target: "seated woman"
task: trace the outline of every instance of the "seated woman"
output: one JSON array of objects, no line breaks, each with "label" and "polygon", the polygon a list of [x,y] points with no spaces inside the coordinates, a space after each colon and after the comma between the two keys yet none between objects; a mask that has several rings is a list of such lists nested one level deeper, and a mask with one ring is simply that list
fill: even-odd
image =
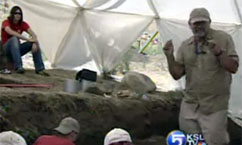
[{"label": "seated woman", "polygon": [[[36,73],[41,75],[48,76],[48,74],[44,71],[45,67],[42,58],[38,40],[36,35],[30,27],[28,23],[24,21],[23,20],[23,15],[22,10],[19,6],[15,6],[11,9],[10,14],[10,16],[5,20],[2,23],[1,35],[2,39],[3,46],[6,52],[7,57],[9,60],[13,62],[15,71],[18,73],[23,74],[25,71],[23,67],[22,60],[21,56],[22,56],[31,51],[32,51],[33,59]],[[24,32],[26,32],[32,37],[28,38],[23,35],[20,35]],[[22,43],[21,44],[20,40],[24,40],[26,42]]]}]

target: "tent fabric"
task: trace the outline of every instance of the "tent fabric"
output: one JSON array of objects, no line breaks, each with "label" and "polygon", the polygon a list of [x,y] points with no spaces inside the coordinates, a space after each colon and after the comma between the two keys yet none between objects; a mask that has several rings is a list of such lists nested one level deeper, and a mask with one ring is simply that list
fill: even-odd
[{"label": "tent fabric", "polygon": [[[148,17],[144,17],[132,15],[113,13],[100,12],[90,11],[84,11],[84,17],[82,20],[82,25],[87,34],[86,38],[89,48],[92,53],[93,58],[97,64],[99,69],[108,72],[117,64],[123,55],[130,47],[134,41],[138,38],[148,25],[152,22],[152,18]],[[97,19],[102,20],[101,22],[97,23],[92,23]],[[111,28],[108,24],[112,24]]]},{"label": "tent fabric", "polygon": [[[23,9],[24,13],[24,17],[38,34],[42,49],[48,59],[54,66],[64,68],[71,69],[87,63],[94,60],[99,71],[110,71],[119,61],[124,53],[131,47],[131,43],[137,39],[140,34],[144,31],[154,19],[160,32],[161,38],[163,43],[167,40],[172,39],[174,43],[176,50],[183,40],[192,35],[187,24],[189,18],[189,14],[193,8],[202,7],[207,8],[211,15],[212,23],[212,28],[223,30],[231,34],[234,40],[237,51],[240,57],[240,65],[242,61],[242,1],[240,0],[181,0],[100,0],[20,0],[11,0],[16,4],[20,5]],[[231,96],[229,110],[232,115],[237,117],[242,118],[242,88],[242,67],[240,67],[237,74],[233,75],[233,82],[231,88]]]},{"label": "tent fabric", "polygon": [[235,5],[236,5],[234,0],[218,0],[220,1],[212,0],[198,0],[194,1],[190,0],[181,0],[183,1],[175,0],[168,1],[166,0],[155,0],[158,11],[161,18],[169,18],[184,20],[188,20],[189,16],[189,14],[193,8],[201,7],[205,7],[210,12],[212,21],[214,22],[227,23],[235,23],[239,24],[240,23],[240,19],[238,15],[238,11],[236,10]]}]

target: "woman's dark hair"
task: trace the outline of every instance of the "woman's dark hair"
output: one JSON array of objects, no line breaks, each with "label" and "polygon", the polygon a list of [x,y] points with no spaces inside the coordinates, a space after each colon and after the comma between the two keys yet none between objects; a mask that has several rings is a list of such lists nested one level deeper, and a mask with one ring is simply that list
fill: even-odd
[{"label": "woman's dark hair", "polygon": [[9,15],[8,20],[11,21],[9,22],[13,24],[14,16],[15,15],[17,10],[21,11],[20,12],[21,18],[19,22],[17,23],[20,24],[21,24],[23,20],[23,15],[22,10],[19,6],[15,6],[11,8],[13,9],[10,10],[10,17]]}]

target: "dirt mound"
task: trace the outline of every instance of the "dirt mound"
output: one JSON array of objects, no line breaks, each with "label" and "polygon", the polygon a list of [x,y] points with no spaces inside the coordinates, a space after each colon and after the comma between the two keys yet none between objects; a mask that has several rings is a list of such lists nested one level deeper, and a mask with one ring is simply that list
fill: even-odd
[{"label": "dirt mound", "polygon": [[[0,131],[11,130],[17,131],[19,133],[26,139],[29,145],[32,144],[37,137],[42,134],[51,134],[53,128],[56,127],[61,119],[67,116],[71,116],[75,118],[80,122],[81,130],[77,145],[85,144],[86,145],[102,145],[105,134],[110,130],[115,127],[123,128],[129,131],[132,137],[137,145],[147,144],[152,145],[161,144],[165,144],[165,137],[169,132],[178,128],[178,118],[179,106],[182,95],[178,92],[157,92],[140,96],[132,95],[128,93],[125,97],[119,94],[118,88],[119,83],[112,80],[103,80],[99,78],[97,84],[103,92],[98,94],[85,92],[73,93],[67,93],[63,91],[64,83],[66,79],[75,79],[75,72],[60,70],[49,70],[51,77],[44,77],[35,74],[33,70],[27,70],[26,74],[22,75],[18,74],[4,75],[0,75],[0,84],[10,84],[8,83],[20,84],[39,83],[52,85],[51,89],[45,88],[0,88]],[[237,132],[232,132],[235,137]],[[236,131],[233,125],[233,131]],[[112,94],[109,90],[113,90]]]},{"label": "dirt mound", "polygon": [[[17,74],[5,75],[0,75],[0,80],[1,84],[29,84],[36,83],[53,85],[51,89],[43,88],[1,88],[0,102],[1,114],[1,131],[8,130],[13,130],[18,132],[25,137],[30,145],[40,134],[51,134],[53,128],[57,126],[58,122],[64,117],[71,116],[77,119],[81,125],[81,134],[77,144],[100,145],[103,143],[103,138],[108,131],[115,127],[119,127],[127,129],[135,140],[148,138],[154,134],[163,135],[165,136],[170,130],[177,128],[177,120],[172,118],[177,115],[178,112],[177,105],[181,96],[177,93],[178,97],[173,99],[178,101],[173,102],[164,96],[168,93],[147,94],[145,99],[138,96],[117,97],[120,95],[114,95],[110,94],[105,96],[85,92],[81,92],[74,94],[63,92],[64,82],[67,79],[73,79],[75,76],[75,72],[60,70],[51,70],[47,72],[50,73],[51,77],[44,77],[35,74],[33,70],[27,70],[24,75]],[[115,87],[115,83],[118,87],[119,83],[111,80],[97,80],[99,85],[103,84],[107,85],[108,83]]]}]

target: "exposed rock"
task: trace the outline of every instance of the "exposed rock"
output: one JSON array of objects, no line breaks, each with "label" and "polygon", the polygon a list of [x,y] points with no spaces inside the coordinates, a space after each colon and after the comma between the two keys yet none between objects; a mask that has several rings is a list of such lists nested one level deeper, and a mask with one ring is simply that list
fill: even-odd
[{"label": "exposed rock", "polygon": [[147,76],[143,74],[136,72],[128,72],[128,74],[127,72],[122,80],[121,84],[122,86],[134,91],[135,92],[138,94],[142,94],[154,91],[156,90],[156,86],[154,82]]}]

